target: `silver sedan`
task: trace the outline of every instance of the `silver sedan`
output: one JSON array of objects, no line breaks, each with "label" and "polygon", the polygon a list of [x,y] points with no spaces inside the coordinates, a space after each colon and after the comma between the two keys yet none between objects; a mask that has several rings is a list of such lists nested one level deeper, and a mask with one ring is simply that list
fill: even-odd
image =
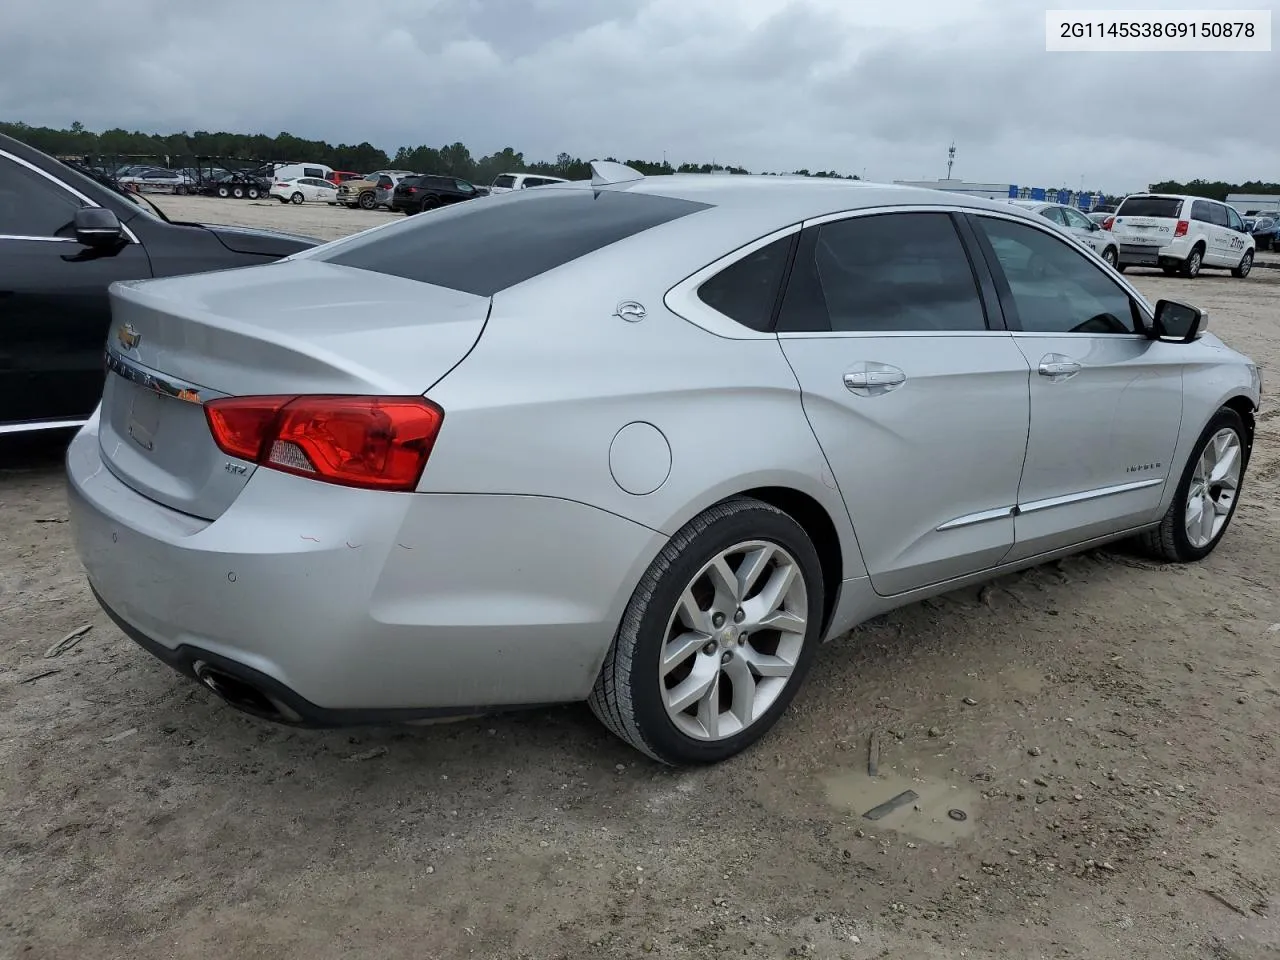
[{"label": "silver sedan", "polygon": [[100,409],[69,446],[68,466],[76,543],[94,593],[122,630],[158,657],[257,717],[312,726],[394,722],[585,699],[612,732],[651,756],[672,763],[719,761],[747,747],[773,725],[796,694],[819,644],[886,610],[1118,538],[1135,537],[1164,561],[1196,561],[1215,549],[1235,511],[1252,441],[1261,380],[1255,366],[1207,331],[1200,310],[1171,300],[1154,304],[1042,218],[1000,201],[845,181],[689,175],[646,178],[619,164],[596,163],[593,181],[516,192],[388,224],[260,268],[113,285],[107,383]]},{"label": "silver sedan", "polygon": [[1027,200],[1012,200],[1011,203],[1043,217],[1065,231],[1088,249],[1092,250],[1111,266],[1116,268],[1118,261],[1118,244],[1112,234],[1099,223],[1075,208],[1064,204]]}]

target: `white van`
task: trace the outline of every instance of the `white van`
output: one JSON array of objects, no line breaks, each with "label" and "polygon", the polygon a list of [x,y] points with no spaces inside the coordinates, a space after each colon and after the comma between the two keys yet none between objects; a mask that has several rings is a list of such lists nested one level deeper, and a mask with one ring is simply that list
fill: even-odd
[{"label": "white van", "polygon": [[316,163],[296,163],[294,164],[273,164],[273,172],[269,175],[277,181],[285,181],[306,178],[330,179],[334,171],[332,167]]},{"label": "white van", "polygon": [[529,187],[568,182],[563,178],[523,173],[505,173],[496,177],[490,187],[490,194],[497,194]]},{"label": "white van", "polygon": [[1111,231],[1118,244],[1118,270],[1129,266],[1159,266],[1168,276],[1177,273],[1190,278],[1197,276],[1203,266],[1230,269],[1234,277],[1247,277],[1253,264],[1256,244],[1237,211],[1224,203],[1200,197],[1162,194],[1136,194],[1125,198],[1112,218],[1103,224],[1103,229]]}]

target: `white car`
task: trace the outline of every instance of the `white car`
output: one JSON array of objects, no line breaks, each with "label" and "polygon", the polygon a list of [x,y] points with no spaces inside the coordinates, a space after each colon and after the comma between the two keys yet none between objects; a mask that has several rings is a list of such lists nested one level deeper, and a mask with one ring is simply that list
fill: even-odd
[{"label": "white car", "polygon": [[1112,267],[1118,266],[1118,244],[1112,234],[1078,210],[1069,206],[1050,202],[1026,200],[1011,200],[1011,204],[1021,207],[1044,217],[1070,235],[1081,244],[1095,253]]},{"label": "white car", "polygon": [[338,186],[327,180],[315,177],[303,177],[289,180],[277,180],[272,183],[269,194],[284,203],[300,204],[306,201],[336,202]]},{"label": "white car", "polygon": [[494,195],[530,187],[569,182],[562,178],[524,173],[505,173],[496,177],[490,187],[490,193]]},{"label": "white car", "polygon": [[1247,277],[1252,268],[1256,245],[1238,212],[1227,204],[1201,197],[1159,194],[1136,194],[1125,198],[1112,218],[1103,225],[1112,232],[1119,244],[1119,269],[1132,266],[1160,267],[1168,276],[1177,273],[1194,279],[1204,267],[1228,268],[1237,279]]}]

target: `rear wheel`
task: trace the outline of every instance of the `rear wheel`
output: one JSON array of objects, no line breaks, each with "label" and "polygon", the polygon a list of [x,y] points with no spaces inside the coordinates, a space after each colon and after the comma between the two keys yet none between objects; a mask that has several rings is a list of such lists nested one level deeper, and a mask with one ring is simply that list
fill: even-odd
[{"label": "rear wheel", "polygon": [[361,209],[368,210],[373,210],[376,206],[376,200],[374,194],[370,191],[365,191],[359,195],[358,204]]},{"label": "rear wheel", "polygon": [[1239,265],[1231,270],[1233,277],[1241,279],[1246,278],[1251,271],[1253,263],[1254,255],[1253,251],[1246,251]]},{"label": "rear wheel", "polygon": [[230,190],[227,186],[221,185],[217,189],[217,195],[221,198],[228,198],[230,195]]},{"label": "rear wheel", "polygon": [[1203,261],[1203,250],[1198,244],[1191,252],[1183,264],[1180,271],[1184,277],[1191,278],[1197,277],[1202,267]]},{"label": "rear wheel", "polygon": [[1239,414],[1228,408],[1221,408],[1210,421],[1203,431],[1184,470],[1172,501],[1159,527],[1140,535],[1140,542],[1146,552],[1161,560],[1184,563],[1200,560],[1212,552],[1225,532],[1234,514],[1246,466],[1245,428]]},{"label": "rear wheel", "polygon": [[258,187],[249,187],[247,190],[247,197],[251,200],[255,200],[259,198],[260,194]]},{"label": "rear wheel", "polygon": [[291,203],[295,204],[302,204],[304,201],[304,195],[300,192],[294,192],[289,198]]},{"label": "rear wheel", "polygon": [[243,187],[239,186],[232,187],[232,195],[236,198],[241,200],[244,196],[245,192]]},{"label": "rear wheel", "polygon": [[1118,268],[1118,254],[1116,248],[1112,247],[1107,247],[1103,252],[1102,257],[1107,264],[1114,268]]},{"label": "rear wheel", "polygon": [[786,513],[760,501],[742,497],[711,507],[680,530],[651,564],[631,598],[588,702],[595,714],[614,734],[655,759],[669,763],[711,763],[731,757],[761,738],[784,711],[803,681],[819,643],[823,610],[823,578],[818,554],[804,529]]}]

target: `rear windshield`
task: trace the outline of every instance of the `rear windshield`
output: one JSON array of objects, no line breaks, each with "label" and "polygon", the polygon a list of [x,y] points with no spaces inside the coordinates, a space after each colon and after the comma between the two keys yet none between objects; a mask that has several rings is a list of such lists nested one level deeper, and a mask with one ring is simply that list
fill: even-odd
[{"label": "rear windshield", "polygon": [[436,285],[486,297],[648,229],[707,208],[707,204],[659,196],[607,190],[557,189],[523,191],[464,202],[414,218],[399,229],[380,230],[338,245],[332,252],[316,259]]},{"label": "rear windshield", "polygon": [[1127,198],[1122,202],[1117,212],[1116,216],[1134,216],[1175,219],[1179,217],[1183,200],[1176,198],[1149,196],[1136,196]]}]

